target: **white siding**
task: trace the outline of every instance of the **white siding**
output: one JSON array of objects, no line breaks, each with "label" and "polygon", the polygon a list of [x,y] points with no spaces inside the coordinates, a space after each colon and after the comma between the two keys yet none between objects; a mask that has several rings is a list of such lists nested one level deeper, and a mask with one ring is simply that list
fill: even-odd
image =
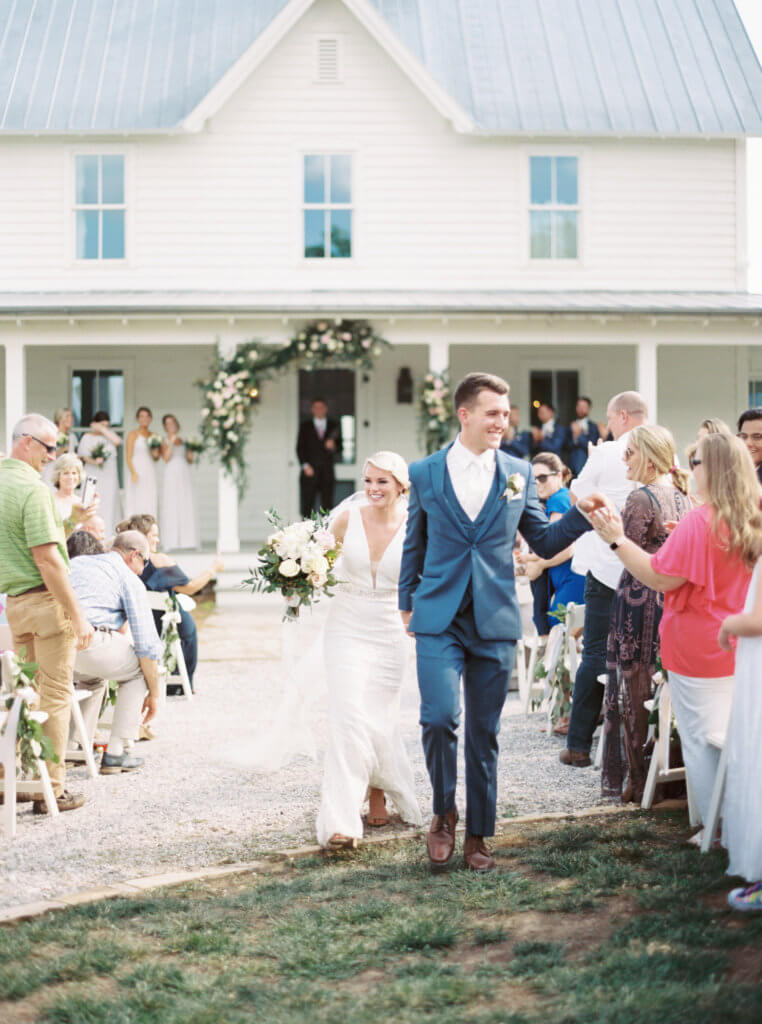
[{"label": "white siding", "polygon": [[[127,265],[72,265],[66,258],[71,246],[71,146],[69,140],[1,140],[0,145],[0,280],[4,289],[111,288],[463,288],[734,289],[736,285],[736,167],[733,141],[604,140],[581,146],[583,260],[574,266],[527,262],[526,145],[507,140],[458,136],[345,8],[334,0],[316,3],[200,135],[137,139],[129,142],[131,164],[129,259]],[[300,153],[335,149],[353,151],[356,163],[356,259],[308,266],[300,259]],[[339,84],[314,84],[314,47],[317,36],[337,34],[343,42],[343,81]]]}]

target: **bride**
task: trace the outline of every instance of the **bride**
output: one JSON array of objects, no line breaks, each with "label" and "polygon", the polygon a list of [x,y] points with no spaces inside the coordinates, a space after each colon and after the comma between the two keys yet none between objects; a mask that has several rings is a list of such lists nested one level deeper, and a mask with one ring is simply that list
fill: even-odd
[{"label": "bride", "polygon": [[343,503],[332,522],[332,531],[344,547],[335,572],[341,581],[331,601],[324,636],[325,664],[328,683],[329,744],[325,759],[320,809],[317,820],[317,838],[322,847],[355,849],[363,833],[361,810],[367,793],[369,797],[368,825],[379,826],[389,822],[386,796],[404,820],[420,826],[422,819],[415,794],[412,772],[400,734],[400,690],[410,656],[410,644],[397,610],[397,588],[407,512],[405,494],[410,487],[406,462],[398,454],[383,450],[367,459],[363,468],[365,500]]}]

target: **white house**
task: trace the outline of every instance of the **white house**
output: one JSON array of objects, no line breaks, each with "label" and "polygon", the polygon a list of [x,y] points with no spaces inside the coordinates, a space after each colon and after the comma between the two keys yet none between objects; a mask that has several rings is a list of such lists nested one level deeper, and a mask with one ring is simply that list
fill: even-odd
[{"label": "white house", "polygon": [[746,292],[745,137],[762,135],[762,71],[731,0],[215,0],[19,0],[0,6],[0,394],[4,432],[23,413],[75,403],[83,418],[103,404],[128,430],[138,403],[177,414],[185,432],[197,432],[200,396],[193,382],[206,372],[216,340],[227,350],[252,337],[279,345],[316,317],[365,317],[394,346],[370,372],[329,372],[317,382],[292,373],[264,387],[249,448],[251,486],[241,505],[209,459],[197,469],[203,540],[231,551],[264,535],[263,509],[274,503],[288,516],[298,513],[295,439],[302,406],[317,386],[356,431],[338,475],[352,487],[363,455],[381,446],[418,455],[415,406],[396,402],[401,368],[419,380],[427,369],[490,370],[506,376],[527,421],[538,397],[554,396],[564,408],[579,392],[591,395],[599,417],[611,393],[636,386],[684,445],[707,414],[731,420],[752,400],[762,405],[762,297]]}]

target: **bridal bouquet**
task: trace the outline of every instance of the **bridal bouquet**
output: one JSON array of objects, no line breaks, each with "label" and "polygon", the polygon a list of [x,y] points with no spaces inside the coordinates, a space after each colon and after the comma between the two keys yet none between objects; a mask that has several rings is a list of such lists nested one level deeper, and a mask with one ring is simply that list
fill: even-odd
[{"label": "bridal bouquet", "polygon": [[110,456],[110,453],[104,441],[99,441],[93,448],[90,453],[90,457],[95,460],[100,459],[103,466]]},{"label": "bridal bouquet", "polygon": [[194,455],[199,455],[203,453],[205,446],[203,441],[199,438],[194,436],[195,437],[185,438],[184,440],[186,451]]},{"label": "bridal bouquet", "polygon": [[266,543],[258,552],[259,564],[244,584],[251,587],[252,592],[279,593],[284,597],[286,605],[284,619],[297,619],[301,607],[309,607],[324,595],[331,596],[330,589],[338,582],[332,571],[340,551],[340,545],[327,527],[327,519],[319,516],[286,525],[275,509],[270,509],[266,515],[267,521],[276,529],[268,538]]}]

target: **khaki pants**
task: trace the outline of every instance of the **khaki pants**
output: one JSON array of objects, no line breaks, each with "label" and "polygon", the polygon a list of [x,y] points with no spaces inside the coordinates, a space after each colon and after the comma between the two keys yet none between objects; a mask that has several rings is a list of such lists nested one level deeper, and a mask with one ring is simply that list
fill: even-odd
[{"label": "khaki pants", "polygon": [[73,666],[75,655],[75,634],[71,623],[61,606],[48,591],[36,591],[16,596],[8,596],[6,614],[13,638],[14,651],[19,655],[25,648],[25,660],[37,663],[39,667],[35,679],[40,698],[40,709],[49,715],[43,727],[59,758],[59,763],[47,762],[55,796],[60,796],[64,790],[65,776],[64,762],[70,722]]},{"label": "khaki pants", "polygon": [[122,633],[96,630],[89,647],[76,653],[74,668],[74,678],[79,682],[88,684],[95,680],[113,680],[119,684],[111,731],[111,739],[134,740],[138,738],[143,702],[147,692],[147,686],[134,647]]}]

